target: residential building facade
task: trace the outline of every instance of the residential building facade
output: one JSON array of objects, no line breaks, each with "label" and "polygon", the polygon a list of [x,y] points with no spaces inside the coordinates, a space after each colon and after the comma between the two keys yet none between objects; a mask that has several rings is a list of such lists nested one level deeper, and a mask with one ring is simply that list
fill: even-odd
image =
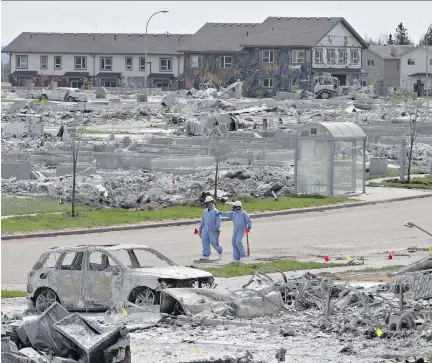
[{"label": "residential building facade", "polygon": [[314,76],[326,72],[338,77],[341,85],[351,85],[354,79],[361,79],[366,73],[362,68],[362,52],[368,46],[344,18],[305,18],[269,17],[261,23],[207,23],[192,35],[148,35],[148,60],[144,56],[145,34],[77,34],[55,33],[23,33],[1,51],[11,54],[11,83],[15,85],[26,84],[30,81],[37,85],[46,85],[55,80],[59,86],[84,86],[89,85],[111,87],[122,86],[143,87],[145,75],[149,78],[147,86],[173,90],[180,88],[200,88],[209,82],[215,87],[225,87],[239,80],[243,81],[243,95],[249,97],[272,97],[279,91],[293,92],[301,89],[314,91]]},{"label": "residential building facade", "polygon": [[191,35],[165,34],[148,34],[148,60],[145,59],[145,34],[87,34],[79,33],[75,34],[67,33],[22,33],[1,51],[11,55],[11,85],[25,85],[32,82],[35,86],[46,86],[55,80],[58,86],[81,87],[91,85],[109,87],[143,87],[146,76],[148,87],[158,87],[168,90],[175,90],[179,88],[184,67],[182,55],[176,49]]},{"label": "residential building facade", "polygon": [[351,84],[353,78],[359,78],[366,73],[362,68],[361,58],[363,49],[368,46],[343,18],[293,18],[269,17],[261,24],[234,24],[212,23],[206,24],[178,49],[185,54],[185,87],[199,87],[200,83],[212,82],[217,85],[226,86],[240,78],[244,82],[243,91],[245,96],[273,96],[279,91],[313,90],[313,75],[328,72],[340,79],[342,85]]},{"label": "residential building facade", "polygon": [[389,94],[390,89],[396,89],[400,87],[400,59],[398,54],[402,51],[413,48],[413,46],[371,45],[370,45],[367,50],[366,48],[363,52],[362,66],[368,73],[368,77],[367,84],[373,84],[375,88],[375,92],[379,95],[385,95]]},{"label": "residential building facade", "polygon": [[341,86],[347,86],[352,84],[354,79],[361,81],[363,79],[367,77],[367,73],[362,67],[362,51],[367,48],[367,44],[354,30],[344,18],[326,18],[331,23],[336,22],[336,24],[316,43],[312,49],[313,54],[312,61],[312,70],[314,74],[329,73],[338,78]]},{"label": "residential building facade", "polygon": [[416,93],[420,87],[422,90],[429,89],[429,93],[432,94],[432,50],[430,46],[428,49],[428,79],[426,82],[426,48],[423,46],[419,46],[400,54],[400,88],[405,90],[410,93]]}]

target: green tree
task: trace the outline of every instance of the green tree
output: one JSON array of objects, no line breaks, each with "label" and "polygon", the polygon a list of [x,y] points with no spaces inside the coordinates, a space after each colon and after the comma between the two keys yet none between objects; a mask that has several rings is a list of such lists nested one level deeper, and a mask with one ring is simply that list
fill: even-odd
[{"label": "green tree", "polygon": [[408,32],[408,30],[404,27],[402,23],[400,23],[397,27],[394,36],[394,44],[401,45],[410,45],[413,43],[412,42],[409,37]]},{"label": "green tree", "polygon": [[394,43],[393,37],[392,34],[389,34],[387,41],[388,46],[389,45],[393,45]]},{"label": "green tree", "polygon": [[[428,46],[432,46],[432,26],[429,30],[427,37],[428,41]],[[419,43],[421,45],[425,45],[425,35],[423,35]]]}]

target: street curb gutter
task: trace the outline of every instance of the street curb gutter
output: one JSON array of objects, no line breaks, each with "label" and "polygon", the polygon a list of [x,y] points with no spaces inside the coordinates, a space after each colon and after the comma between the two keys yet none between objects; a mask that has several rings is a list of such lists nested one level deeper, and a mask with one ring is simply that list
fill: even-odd
[{"label": "street curb gutter", "polygon": [[[133,230],[156,228],[191,225],[200,223],[200,219],[196,219],[192,220],[176,221],[157,223],[133,225],[128,225],[87,229],[77,230],[56,231],[39,233],[2,236],[0,240],[13,240],[34,238],[51,237],[73,235],[79,235],[97,233]],[[251,219],[263,218],[277,216],[319,212],[348,208],[395,202],[432,197],[432,193],[425,193],[425,195],[421,195],[402,197],[390,199],[339,204],[318,207],[291,209],[271,212],[258,213],[249,215]],[[222,218],[223,221],[227,221],[227,218]]]}]

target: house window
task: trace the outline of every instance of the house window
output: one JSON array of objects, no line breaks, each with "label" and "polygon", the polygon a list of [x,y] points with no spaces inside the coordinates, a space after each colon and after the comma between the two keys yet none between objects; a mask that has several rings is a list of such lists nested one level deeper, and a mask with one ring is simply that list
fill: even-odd
[{"label": "house window", "polygon": [[408,59],[408,65],[415,65],[415,63],[414,59]]},{"label": "house window", "polygon": [[114,80],[102,80],[102,82],[101,82],[103,87],[117,87],[117,82]]},{"label": "house window", "polygon": [[370,67],[374,67],[374,60],[367,60],[367,66]]},{"label": "house window", "polygon": [[293,50],[292,53],[292,63],[304,63],[305,59],[305,50]]},{"label": "house window", "polygon": [[336,63],[336,50],[334,48],[331,48],[327,49],[327,64],[331,65],[335,65]]},{"label": "house window", "polygon": [[338,52],[338,64],[344,65],[342,64],[347,64],[348,60],[348,54],[346,49],[339,49]]},{"label": "house window", "polygon": [[317,64],[322,64],[323,62],[323,49],[315,49],[315,50],[314,62]]},{"label": "house window", "polygon": [[100,60],[100,70],[103,71],[112,71],[112,57],[101,57]]},{"label": "house window", "polygon": [[231,68],[232,66],[232,56],[221,56],[220,59],[221,68]]},{"label": "house window", "polygon": [[190,62],[190,67],[193,68],[202,68],[202,56],[200,55],[191,55]]},{"label": "house window", "polygon": [[264,50],[262,53],[262,62],[265,63],[274,63],[274,50]]},{"label": "house window", "polygon": [[359,64],[359,53],[358,49],[352,49],[350,52],[351,64],[355,65]]},{"label": "house window", "polygon": [[133,58],[131,57],[126,57],[125,60],[125,70],[128,71],[132,71],[133,69]]},{"label": "house window", "polygon": [[28,69],[28,56],[26,55],[17,55],[16,58],[16,69]]},{"label": "house window", "polygon": [[160,71],[163,72],[171,72],[172,70],[172,59],[168,58],[161,58],[160,61]]},{"label": "house window", "polygon": [[146,66],[145,57],[140,57],[139,60],[139,69],[140,71],[144,71],[146,68]]},{"label": "house window", "polygon": [[48,56],[40,56],[40,68],[41,70],[45,70],[48,69]]},{"label": "house window", "polygon": [[81,79],[72,79],[74,80],[70,80],[70,86],[73,88],[78,88],[80,89],[84,87],[84,81]]},{"label": "house window", "polygon": [[75,66],[75,70],[86,70],[87,68],[87,57],[75,57],[75,63],[74,61]]},{"label": "house window", "polygon": [[291,89],[292,91],[300,89],[299,88],[299,78],[292,78]]},{"label": "house window", "polygon": [[54,59],[54,69],[57,70],[61,70],[62,68],[62,57],[60,56],[55,56]]},{"label": "house window", "polygon": [[274,86],[274,79],[272,78],[263,78],[261,83],[264,88],[273,88]]}]

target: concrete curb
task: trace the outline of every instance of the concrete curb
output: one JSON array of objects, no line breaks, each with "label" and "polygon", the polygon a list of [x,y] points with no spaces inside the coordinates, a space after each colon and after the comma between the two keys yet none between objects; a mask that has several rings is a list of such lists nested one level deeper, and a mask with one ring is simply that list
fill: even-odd
[{"label": "concrete curb", "polygon": [[[199,219],[195,219],[193,220],[175,221],[149,224],[127,225],[107,227],[76,230],[56,231],[39,233],[12,235],[1,236],[1,240],[15,240],[33,238],[51,237],[71,235],[78,235],[107,232],[133,230],[156,228],[177,226],[192,225],[201,223]],[[411,196],[380,200],[338,204],[320,207],[302,208],[260,213],[250,215],[250,219],[255,219],[276,216],[299,214],[315,212],[322,212],[347,208],[357,207],[402,201],[432,197],[432,193],[426,193],[422,195]],[[227,221],[227,218],[222,218],[223,221]]]}]

